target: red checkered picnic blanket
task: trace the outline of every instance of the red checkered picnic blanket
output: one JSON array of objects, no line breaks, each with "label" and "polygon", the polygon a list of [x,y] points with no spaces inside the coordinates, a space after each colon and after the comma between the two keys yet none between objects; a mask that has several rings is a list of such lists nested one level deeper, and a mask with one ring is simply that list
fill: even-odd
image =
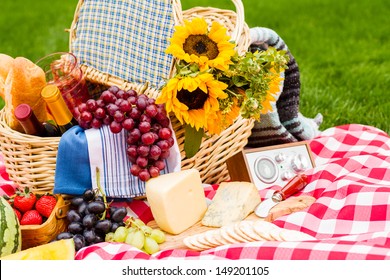
[{"label": "red checkered picnic blanket", "polygon": [[[289,229],[298,230],[311,235],[318,240],[312,241],[291,242],[265,241],[235,244],[221,246],[201,252],[180,249],[170,250],[164,250],[150,256],[126,244],[118,243],[101,243],[84,248],[76,254],[76,259],[183,259],[201,260],[206,259],[227,259],[300,260],[360,259],[390,259],[390,136],[375,127],[353,124],[327,129],[309,143],[314,156],[316,167],[307,171],[310,183],[297,195],[306,194],[316,198],[315,203],[305,210],[281,217],[274,221],[276,225]],[[134,215],[147,222],[153,219],[150,209],[145,201],[133,201],[127,205]],[[206,197],[212,198],[218,186],[214,185],[205,188]],[[259,192],[263,199],[269,196],[274,191],[270,188]]]}]

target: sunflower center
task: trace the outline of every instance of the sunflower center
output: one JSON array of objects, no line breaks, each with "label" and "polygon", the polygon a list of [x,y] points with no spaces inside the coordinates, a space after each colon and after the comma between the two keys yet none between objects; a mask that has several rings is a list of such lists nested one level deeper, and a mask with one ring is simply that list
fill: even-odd
[{"label": "sunflower center", "polygon": [[183,50],[187,53],[191,55],[192,54],[199,56],[203,55],[208,57],[209,60],[214,59],[218,56],[219,52],[217,44],[206,35],[189,35],[186,39],[183,45]]},{"label": "sunflower center", "polygon": [[195,109],[199,109],[203,108],[204,104],[208,97],[209,96],[200,89],[198,88],[192,92],[190,92],[187,90],[180,90],[177,94],[177,99],[182,103],[188,106],[190,110]]}]

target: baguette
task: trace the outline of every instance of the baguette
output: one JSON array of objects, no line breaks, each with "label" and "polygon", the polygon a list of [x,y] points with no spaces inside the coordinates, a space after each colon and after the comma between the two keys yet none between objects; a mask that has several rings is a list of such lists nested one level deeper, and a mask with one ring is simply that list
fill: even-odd
[{"label": "baguette", "polygon": [[29,104],[40,122],[45,122],[48,118],[45,101],[41,97],[41,91],[46,84],[45,72],[35,64],[26,58],[22,57],[18,57],[14,59],[5,81],[4,93],[6,120],[11,129],[21,132],[23,132],[23,129],[17,120],[14,115],[14,109],[20,104],[24,103]]},{"label": "baguette", "polygon": [[0,52],[0,97],[3,99],[5,99],[4,91],[5,81],[7,77],[14,60],[13,58],[5,54],[1,54]]}]

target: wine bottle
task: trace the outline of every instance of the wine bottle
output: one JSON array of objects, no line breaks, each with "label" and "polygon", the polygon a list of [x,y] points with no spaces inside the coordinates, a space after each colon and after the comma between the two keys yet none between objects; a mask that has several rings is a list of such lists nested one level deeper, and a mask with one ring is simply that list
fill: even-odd
[{"label": "wine bottle", "polygon": [[48,109],[50,113],[53,117],[62,134],[72,127],[78,124],[74,118],[71,112],[67,106],[63,98],[59,89],[56,85],[49,84],[44,87],[41,92],[41,97],[45,100]]},{"label": "wine bottle", "polygon": [[55,126],[49,123],[41,123],[37,118],[32,109],[28,104],[22,103],[17,106],[14,111],[14,115],[19,122],[23,128],[25,133],[31,135],[39,136],[44,137],[49,137],[60,136],[59,129]]}]

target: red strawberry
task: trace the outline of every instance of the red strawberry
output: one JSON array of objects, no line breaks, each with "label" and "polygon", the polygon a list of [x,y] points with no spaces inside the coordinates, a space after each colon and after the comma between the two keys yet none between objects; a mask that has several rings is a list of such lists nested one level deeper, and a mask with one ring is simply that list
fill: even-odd
[{"label": "red strawberry", "polygon": [[44,195],[38,199],[35,205],[35,209],[44,217],[48,218],[52,212],[56,205],[57,201],[55,197],[51,195]]},{"label": "red strawberry", "polygon": [[20,223],[22,216],[20,211],[14,208],[13,209],[19,221],[19,223]]},{"label": "red strawberry", "polygon": [[16,196],[14,198],[14,207],[24,213],[29,210],[33,209],[34,206],[36,201],[36,197],[34,193],[30,192],[28,188],[25,188],[23,192],[19,191],[16,192]]},{"label": "red strawberry", "polygon": [[20,224],[23,225],[40,225],[42,222],[42,217],[37,210],[27,210],[23,215]]}]

